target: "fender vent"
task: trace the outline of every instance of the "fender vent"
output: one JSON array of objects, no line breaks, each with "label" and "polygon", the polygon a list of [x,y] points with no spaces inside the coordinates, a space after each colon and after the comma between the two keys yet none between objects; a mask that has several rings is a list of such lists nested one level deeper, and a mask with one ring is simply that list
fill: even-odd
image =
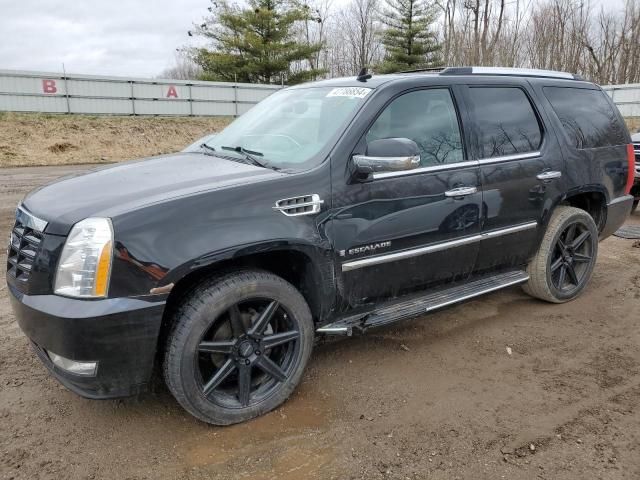
[{"label": "fender vent", "polygon": [[324,201],[320,199],[319,194],[312,194],[303,196],[295,197],[279,200],[275,203],[274,210],[277,210],[287,216],[298,216],[314,214],[320,212],[321,206]]}]

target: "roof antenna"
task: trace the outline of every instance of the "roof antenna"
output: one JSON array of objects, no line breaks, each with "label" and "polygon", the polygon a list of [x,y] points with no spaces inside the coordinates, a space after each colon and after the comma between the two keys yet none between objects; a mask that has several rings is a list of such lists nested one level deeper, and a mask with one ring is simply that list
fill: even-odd
[{"label": "roof antenna", "polygon": [[358,81],[362,82],[366,82],[368,79],[372,78],[372,75],[367,73],[367,68],[365,67],[363,68],[362,68],[356,79]]}]

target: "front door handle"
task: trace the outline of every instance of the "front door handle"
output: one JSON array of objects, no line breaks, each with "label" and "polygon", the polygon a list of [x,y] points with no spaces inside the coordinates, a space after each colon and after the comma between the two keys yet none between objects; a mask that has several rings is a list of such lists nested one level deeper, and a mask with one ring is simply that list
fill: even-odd
[{"label": "front door handle", "polygon": [[542,180],[549,180],[559,178],[562,176],[562,172],[558,171],[546,171],[537,175],[537,179]]},{"label": "front door handle", "polygon": [[473,186],[469,186],[465,187],[460,187],[449,190],[444,193],[446,197],[462,197],[476,193],[477,193],[477,187]]}]

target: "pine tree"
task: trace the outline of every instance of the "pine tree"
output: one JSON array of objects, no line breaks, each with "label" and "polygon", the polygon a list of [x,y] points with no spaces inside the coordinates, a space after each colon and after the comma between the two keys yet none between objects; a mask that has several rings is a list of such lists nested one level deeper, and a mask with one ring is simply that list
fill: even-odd
[{"label": "pine tree", "polygon": [[431,0],[387,0],[387,8],[384,9],[381,20],[386,27],[382,35],[382,42],[385,47],[386,53],[384,61],[375,69],[381,73],[388,73],[407,70],[437,67],[443,65],[439,55],[441,47],[432,28],[437,16],[436,5],[428,3]]},{"label": "pine tree", "polygon": [[213,41],[213,49],[201,48],[195,52],[194,59],[203,69],[202,79],[218,81],[231,81],[255,83],[284,83],[293,84],[312,79],[324,72],[322,70],[310,68],[309,60],[321,49],[321,44],[310,44],[297,41],[294,33],[295,25],[308,19],[309,10],[286,0],[249,0],[247,8],[223,1],[213,1],[213,6],[209,9],[214,15],[198,27],[199,34]]}]

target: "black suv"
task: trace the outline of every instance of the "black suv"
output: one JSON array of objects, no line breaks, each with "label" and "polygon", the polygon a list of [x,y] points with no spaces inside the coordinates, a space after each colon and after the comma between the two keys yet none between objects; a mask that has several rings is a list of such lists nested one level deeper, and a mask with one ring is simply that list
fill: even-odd
[{"label": "black suv", "polygon": [[138,393],[148,385],[155,365],[161,368],[169,389],[185,409],[206,423],[231,424],[263,414],[281,404],[297,386],[318,335],[347,335],[412,317],[518,283],[532,296],[558,304],[578,297],[591,277],[600,240],[615,232],[631,211],[634,162],[630,136],[617,109],[600,87],[565,72],[475,68],[450,68],[440,72],[336,79],[292,87],[274,94],[193,151],[112,166],[59,180],[28,195],[18,208],[7,260],[9,292],[19,324],[52,374],[72,391],[89,398],[110,398]]}]

